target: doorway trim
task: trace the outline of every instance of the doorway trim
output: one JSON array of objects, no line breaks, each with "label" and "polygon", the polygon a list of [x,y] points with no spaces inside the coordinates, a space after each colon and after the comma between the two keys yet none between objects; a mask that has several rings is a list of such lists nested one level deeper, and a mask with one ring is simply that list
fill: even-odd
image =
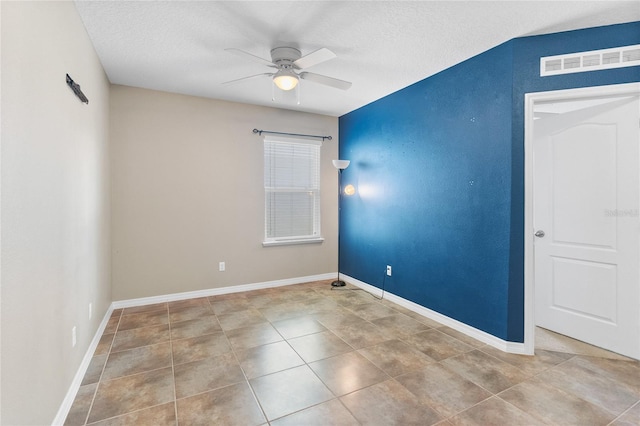
[{"label": "doorway trim", "polygon": [[524,266],[524,353],[528,355],[534,355],[535,345],[535,313],[534,241],[533,214],[533,148],[534,110],[536,103],[552,101],[580,100],[584,98],[605,97],[620,95],[631,95],[640,93],[640,83],[626,83],[621,84],[531,93],[525,94],[524,137]]}]

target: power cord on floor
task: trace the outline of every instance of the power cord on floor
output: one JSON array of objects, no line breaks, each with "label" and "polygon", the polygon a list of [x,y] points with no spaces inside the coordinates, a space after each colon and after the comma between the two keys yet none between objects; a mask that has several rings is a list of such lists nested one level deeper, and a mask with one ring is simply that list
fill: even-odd
[{"label": "power cord on floor", "polygon": [[331,287],[330,290],[349,291],[362,291],[366,293],[371,295],[374,298],[378,300],[383,300],[385,292],[386,274],[387,272],[385,267],[385,269],[383,274],[382,287],[381,291],[382,289],[381,297],[374,296],[376,295],[360,288],[334,287]]}]

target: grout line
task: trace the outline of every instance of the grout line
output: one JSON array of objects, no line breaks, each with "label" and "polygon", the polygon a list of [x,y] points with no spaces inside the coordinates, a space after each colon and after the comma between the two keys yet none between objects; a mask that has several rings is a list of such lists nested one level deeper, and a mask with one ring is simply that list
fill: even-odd
[{"label": "grout line", "polygon": [[[84,425],[88,424],[90,416],[96,396],[102,382],[102,377],[106,368],[107,363],[111,354],[111,352],[120,323],[122,316],[123,311],[121,311],[116,326],[114,333],[106,333],[109,334],[114,334],[110,344],[109,349],[106,353],[106,358],[96,384],[96,388],[90,403],[89,408],[86,415]],[[95,350],[92,357],[92,361],[95,356]],[[105,335],[104,331],[101,338]],[[113,315],[107,322],[112,319]]]},{"label": "grout line", "polygon": [[639,406],[640,408],[640,399],[633,404],[619,415],[608,424],[608,425],[612,425],[613,424],[618,420],[620,419],[634,408],[637,406]]},{"label": "grout line", "polygon": [[496,394],[495,397],[499,399],[505,403],[512,406],[513,407],[517,410],[522,412],[528,415],[529,416],[541,421],[541,422],[546,423],[547,420],[538,416],[536,410],[533,411],[533,413],[523,409],[502,398]]},{"label": "grout line", "polygon": [[175,365],[173,351],[173,342],[170,312],[169,305],[167,302],[166,307],[169,332],[169,347],[170,353],[172,374],[173,384],[173,397],[174,395],[173,401],[174,405],[175,425],[178,426],[178,420],[177,397],[176,384],[175,369]]},{"label": "grout line", "polygon": [[125,413],[120,414],[110,417],[98,420],[94,422],[90,423],[89,423],[85,426],[89,426],[94,425],[98,423],[102,423],[109,420],[116,419],[131,414],[143,411],[149,409],[157,407],[168,404],[170,402],[166,402],[154,405],[151,406],[133,410]]},{"label": "grout line", "polygon": [[[236,350],[230,341],[218,318],[218,314],[213,313],[221,328],[233,355],[244,377],[245,382],[249,389],[264,418],[267,422],[267,424],[270,424],[270,421],[267,416],[264,408],[260,402],[250,381],[246,373],[239,360],[237,355]],[[213,312],[213,307],[209,298],[209,302]]]}]

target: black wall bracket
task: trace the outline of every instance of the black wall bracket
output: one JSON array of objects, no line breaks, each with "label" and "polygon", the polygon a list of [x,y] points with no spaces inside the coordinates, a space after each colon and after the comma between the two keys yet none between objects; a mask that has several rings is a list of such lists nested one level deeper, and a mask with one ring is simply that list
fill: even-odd
[{"label": "black wall bracket", "polygon": [[74,82],[71,77],[67,74],[66,75],[66,81],[69,86],[73,91],[75,94],[83,103],[88,104],[89,100],[88,99],[81,90],[80,85]]}]

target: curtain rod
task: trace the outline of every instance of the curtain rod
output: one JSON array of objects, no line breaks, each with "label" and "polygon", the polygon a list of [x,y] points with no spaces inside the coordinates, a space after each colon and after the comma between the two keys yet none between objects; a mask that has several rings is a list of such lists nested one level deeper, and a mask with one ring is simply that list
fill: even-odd
[{"label": "curtain rod", "polygon": [[281,135],[298,136],[305,137],[320,138],[324,141],[326,139],[330,141],[332,140],[332,136],[310,135],[302,134],[288,133],[271,131],[263,130],[259,130],[254,128],[253,131],[254,134],[262,135],[262,133],[275,134]]}]

